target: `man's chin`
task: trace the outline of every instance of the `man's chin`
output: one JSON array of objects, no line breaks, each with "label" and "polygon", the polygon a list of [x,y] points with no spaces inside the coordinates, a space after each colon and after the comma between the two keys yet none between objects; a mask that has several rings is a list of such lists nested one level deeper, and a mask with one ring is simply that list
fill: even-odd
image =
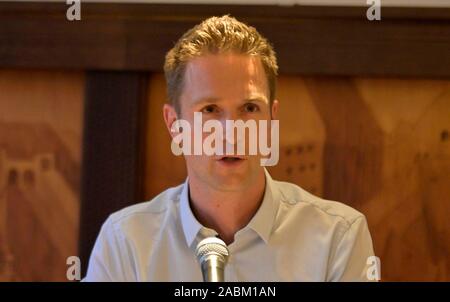
[{"label": "man's chin", "polygon": [[[242,175],[240,174],[232,174],[225,177],[221,176],[215,179],[216,186],[220,186],[221,190],[224,191],[234,192],[245,191],[256,184],[258,180],[257,174],[252,173],[251,174],[249,170],[248,173]],[[254,172],[256,171],[251,171]]]},{"label": "man's chin", "polygon": [[217,184],[216,185],[216,189],[217,191],[226,192],[240,192],[244,191],[247,187],[241,183],[219,183]]},{"label": "man's chin", "polygon": [[248,171],[235,171],[224,170],[220,171],[216,171],[213,176],[214,180],[213,181],[218,188],[219,189],[225,191],[240,191],[247,186],[250,181],[250,176]]}]

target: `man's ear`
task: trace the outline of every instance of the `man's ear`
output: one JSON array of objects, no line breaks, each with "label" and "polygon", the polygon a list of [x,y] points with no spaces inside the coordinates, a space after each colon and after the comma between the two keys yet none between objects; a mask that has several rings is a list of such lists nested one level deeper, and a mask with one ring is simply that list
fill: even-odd
[{"label": "man's ear", "polygon": [[271,112],[272,114],[272,119],[278,119],[278,112],[279,102],[278,100],[274,100],[272,104]]},{"label": "man's ear", "polygon": [[176,136],[177,134],[177,132],[173,132],[171,131],[172,127],[172,125],[177,119],[177,114],[175,109],[172,105],[168,104],[164,104],[163,109],[163,115],[166,126],[172,138]]}]

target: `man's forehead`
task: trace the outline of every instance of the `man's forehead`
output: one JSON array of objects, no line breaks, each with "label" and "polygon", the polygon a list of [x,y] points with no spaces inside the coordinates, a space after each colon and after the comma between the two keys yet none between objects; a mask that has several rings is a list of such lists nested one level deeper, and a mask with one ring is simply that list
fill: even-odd
[{"label": "man's forehead", "polygon": [[191,80],[200,79],[207,77],[214,79],[216,78],[237,77],[246,78],[250,81],[259,81],[265,79],[265,73],[260,58],[256,56],[233,54],[215,54],[217,55],[207,54],[192,59],[187,63],[185,76]]},{"label": "man's forehead", "polygon": [[266,75],[259,58],[254,56],[230,54],[222,54],[218,55],[205,55],[194,59],[187,64],[184,82],[184,90],[191,98],[196,100],[205,99],[216,100],[223,98],[228,94],[228,96],[234,93],[238,94],[240,99],[247,99],[258,98],[267,99],[268,88]]}]

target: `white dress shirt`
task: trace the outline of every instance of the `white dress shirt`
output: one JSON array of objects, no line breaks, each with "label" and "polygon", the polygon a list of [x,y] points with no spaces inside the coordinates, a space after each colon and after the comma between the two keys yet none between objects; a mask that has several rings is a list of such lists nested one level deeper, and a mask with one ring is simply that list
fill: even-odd
[{"label": "white dress shirt", "polygon": [[[234,242],[229,245],[230,256],[225,271],[225,281],[367,281],[367,258],[374,255],[371,238],[364,215],[344,204],[319,198],[291,183],[274,181],[266,170],[266,184],[264,197],[260,207],[247,226],[236,233]],[[112,214],[103,225],[97,239],[90,258],[87,275],[83,281],[202,281],[201,269],[195,255],[196,244],[205,237],[217,235],[215,231],[201,225],[192,213],[189,203],[189,187],[187,178],[184,184],[164,191],[151,201],[134,205]]]}]

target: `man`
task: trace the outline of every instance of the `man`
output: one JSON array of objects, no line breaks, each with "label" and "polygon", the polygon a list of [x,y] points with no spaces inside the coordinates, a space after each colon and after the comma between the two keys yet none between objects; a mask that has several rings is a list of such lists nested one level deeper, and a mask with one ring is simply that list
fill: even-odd
[{"label": "man", "polygon": [[[207,237],[217,236],[227,244],[230,254],[225,270],[225,281],[367,281],[367,258],[373,255],[372,243],[364,215],[340,203],[324,200],[312,195],[296,185],[273,180],[260,162],[261,155],[210,156],[185,154],[188,177],[184,184],[164,191],[151,201],[129,207],[111,215],[103,225],[90,259],[86,281],[202,281],[202,274],[194,252],[198,242]],[[279,104],[275,97],[275,83],[278,69],[275,54],[270,44],[254,29],[228,16],[209,18],[184,34],[166,56],[165,72],[170,103],[163,106],[164,121],[172,137],[176,136],[173,125],[179,118],[194,124],[194,113],[201,112],[203,121],[217,120],[224,124],[226,120],[260,121],[276,119]]]}]

